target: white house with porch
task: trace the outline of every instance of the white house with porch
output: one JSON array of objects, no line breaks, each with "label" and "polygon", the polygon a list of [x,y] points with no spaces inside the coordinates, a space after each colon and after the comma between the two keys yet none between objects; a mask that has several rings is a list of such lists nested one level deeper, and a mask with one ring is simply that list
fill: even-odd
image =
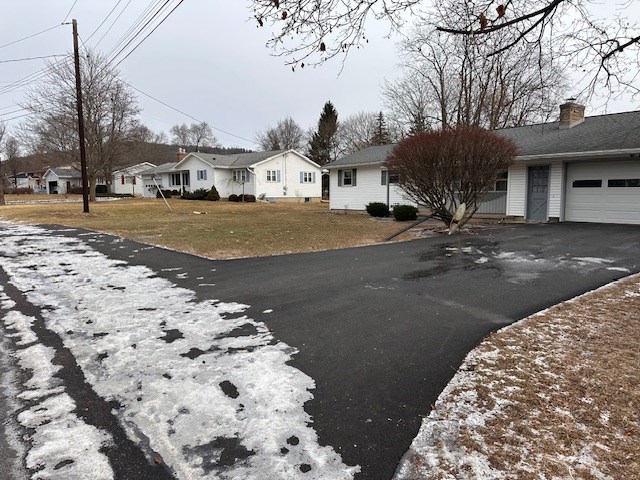
[{"label": "white house with porch", "polygon": [[227,198],[231,195],[251,195],[271,201],[319,202],[321,198],[321,167],[296,150],[283,150],[281,151],[258,152],[228,155],[218,154],[208,154],[196,152],[189,153],[179,152],[177,162],[164,164],[141,173],[144,185],[144,197],[156,197],[158,189],[182,192],[215,187],[222,198]]}]

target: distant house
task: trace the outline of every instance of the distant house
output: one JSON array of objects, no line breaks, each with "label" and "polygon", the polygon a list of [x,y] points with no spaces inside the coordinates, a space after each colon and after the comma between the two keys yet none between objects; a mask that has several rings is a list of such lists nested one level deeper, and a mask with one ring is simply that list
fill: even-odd
[{"label": "distant house", "polygon": [[46,192],[46,186],[43,178],[43,171],[37,172],[21,172],[14,176],[10,176],[9,180],[12,186],[21,189],[25,189],[30,188],[35,193],[42,193]]},{"label": "distant house", "polygon": [[[584,117],[584,107],[570,100],[560,106],[560,120],[555,122],[496,130],[497,134],[513,140],[521,151],[512,167],[497,180],[485,197],[478,213],[490,213],[506,217],[536,221],[567,221],[640,224],[640,111]],[[394,146],[372,147],[342,158],[325,166],[330,172],[331,191],[330,208],[361,210],[370,202],[377,201],[386,202],[385,172],[381,167]],[[400,190],[395,188],[391,177],[389,204],[406,203]]]},{"label": "distant house", "polygon": [[149,162],[143,162],[138,164],[120,168],[114,171],[112,175],[112,180],[111,184],[112,188],[112,193],[119,194],[129,194],[135,196],[144,196],[144,182],[141,173],[155,167],[155,165]]},{"label": "distant house", "polygon": [[165,190],[192,191],[199,189],[210,189],[214,185],[223,199],[233,194],[239,195],[246,194],[273,201],[296,201],[315,202],[321,200],[321,167],[302,154],[294,150],[246,153],[229,155],[179,152],[177,162],[163,164],[140,173],[144,183],[144,197],[156,197],[158,188]]},{"label": "distant house", "polygon": [[45,185],[46,193],[51,194],[67,194],[73,187],[82,187],[82,178],[80,170],[72,166],[49,168],[42,177]]}]

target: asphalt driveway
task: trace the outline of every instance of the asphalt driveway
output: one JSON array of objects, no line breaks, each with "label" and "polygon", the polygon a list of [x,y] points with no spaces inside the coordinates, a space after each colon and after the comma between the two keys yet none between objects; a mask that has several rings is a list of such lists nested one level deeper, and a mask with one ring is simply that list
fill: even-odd
[{"label": "asphalt driveway", "polygon": [[[499,227],[451,237],[441,236],[408,242],[301,255],[215,261],[118,240],[102,234],[89,234],[82,237],[97,251],[131,265],[144,265],[179,286],[195,291],[197,299],[249,304],[246,315],[267,325],[276,339],[300,350],[289,363],[315,380],[313,397],[303,407],[310,414],[321,445],[331,445],[347,465],[360,465],[359,479],[390,479],[400,459],[417,433],[421,420],[467,354],[487,333],[549,306],[640,270],[640,227],[578,224],[543,224]],[[77,237],[80,231],[60,229],[62,235]]]}]

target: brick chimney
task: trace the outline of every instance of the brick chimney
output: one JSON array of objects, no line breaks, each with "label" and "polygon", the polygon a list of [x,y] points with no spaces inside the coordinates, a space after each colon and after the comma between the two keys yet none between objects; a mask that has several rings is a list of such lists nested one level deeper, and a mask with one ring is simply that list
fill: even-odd
[{"label": "brick chimney", "polygon": [[578,125],[584,121],[584,116],[585,106],[575,102],[575,98],[569,98],[565,103],[560,105],[560,110],[559,129],[568,129]]},{"label": "brick chimney", "polygon": [[180,162],[187,154],[185,150],[186,149],[180,148],[179,149],[177,153],[177,162]]}]

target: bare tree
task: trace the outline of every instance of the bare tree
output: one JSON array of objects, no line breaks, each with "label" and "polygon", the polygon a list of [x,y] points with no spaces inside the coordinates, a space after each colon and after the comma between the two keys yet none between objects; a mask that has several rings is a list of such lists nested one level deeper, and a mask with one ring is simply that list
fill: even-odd
[{"label": "bare tree", "polygon": [[[94,52],[89,51],[81,58],[81,74],[83,90],[83,106],[87,160],[87,173],[89,182],[91,202],[95,200],[95,189],[98,178],[105,178],[109,184],[112,171],[119,158],[123,144],[131,139],[132,132],[137,124],[137,117],[139,110],[135,96],[131,90],[119,77],[119,73],[111,66],[106,58]],[[24,107],[33,114],[25,124],[36,150],[42,152],[61,152],[72,161],[76,161],[78,148],[75,78],[74,66],[71,61],[48,64],[44,80],[33,87],[28,93]]]},{"label": "bare tree", "polygon": [[171,141],[180,146],[185,148],[189,146],[191,139],[190,127],[186,124],[172,126],[169,131],[171,135]]},{"label": "bare tree", "polygon": [[206,122],[198,122],[198,123],[175,125],[171,127],[170,132],[172,136],[172,141],[179,146],[186,148],[192,147],[197,151],[199,151],[200,147],[216,147],[220,145],[214,135],[212,127]]},{"label": "bare tree", "polygon": [[206,147],[212,147],[219,146],[219,144],[210,125],[205,122],[201,122],[197,123],[192,123],[189,128],[190,138],[190,142],[192,146],[195,146],[197,152],[201,146]]},{"label": "bare tree", "polygon": [[493,129],[521,125],[529,122],[546,121],[556,112],[558,102],[564,93],[565,81],[558,68],[554,66],[548,56],[542,55],[534,67],[527,60],[538,53],[528,48],[521,48],[502,55],[486,56],[496,45],[490,41],[478,42],[476,38],[459,37],[445,41],[423,27],[418,29],[401,45],[405,66],[404,73],[398,81],[386,84],[382,93],[387,103],[392,108],[396,121],[409,126],[412,133],[430,125],[445,128],[456,125],[474,125]]},{"label": "bare tree", "polygon": [[20,144],[17,138],[13,136],[7,136],[7,137],[4,143],[4,153],[7,158],[6,162],[8,170],[9,175],[13,178],[13,186],[17,188],[17,177],[20,172],[18,160],[18,157],[20,153]]},{"label": "bare tree", "polygon": [[[500,44],[492,53],[502,52],[521,46],[537,46],[539,51],[553,54],[554,58],[564,58],[566,67],[572,65],[591,79],[591,92],[596,86],[605,85],[612,93],[619,88],[634,92],[638,91],[636,73],[640,64],[640,28],[636,16],[626,13],[636,2],[625,0],[616,5],[598,10],[596,0],[424,0],[329,0],[321,2],[314,0],[251,0],[252,13],[258,25],[271,29],[271,37],[267,43],[276,53],[287,57],[287,63],[294,67],[321,63],[335,56],[348,53],[351,49],[365,47],[368,41],[365,28],[368,19],[386,20],[392,29],[398,30],[409,12],[415,17],[430,17],[435,14],[435,26],[447,34],[479,37],[494,36]],[[535,64],[536,58],[529,58],[530,63]]]},{"label": "bare tree", "polygon": [[386,164],[389,169],[397,173],[399,178],[398,183],[405,193],[418,203],[427,206],[435,217],[450,225],[454,213],[460,204],[466,204],[466,212],[459,224],[461,226],[473,216],[479,207],[484,193],[513,162],[517,154],[517,147],[513,142],[494,133],[477,127],[460,126],[455,128],[420,134],[405,139],[396,146]]},{"label": "bare tree", "polygon": [[373,141],[375,135],[377,115],[375,112],[361,112],[351,115],[340,121],[337,133],[336,132],[337,141],[341,155],[346,155],[366,148],[374,144]]},{"label": "bare tree", "polygon": [[302,149],[306,142],[306,135],[302,128],[290,117],[286,117],[278,122],[275,127],[269,127],[263,132],[259,132],[256,136],[256,140],[262,150],[266,151],[285,150],[294,149],[298,150]]}]

